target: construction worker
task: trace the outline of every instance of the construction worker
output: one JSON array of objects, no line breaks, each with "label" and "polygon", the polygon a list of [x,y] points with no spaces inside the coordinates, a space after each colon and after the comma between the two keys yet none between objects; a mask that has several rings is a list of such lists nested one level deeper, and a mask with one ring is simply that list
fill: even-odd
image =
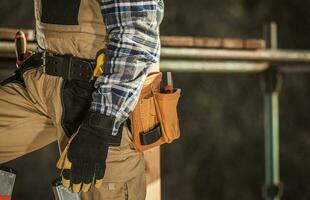
[{"label": "construction worker", "polygon": [[[133,148],[131,134],[129,128],[128,118],[135,106],[147,74],[158,69],[151,64],[158,62],[160,47],[158,28],[163,16],[163,1],[157,0],[35,0],[36,37],[39,48],[37,52],[26,59],[14,75],[1,83],[0,96],[0,163],[4,163],[41,148],[58,139],[60,151],[66,150],[63,154],[67,164],[59,164],[62,170],[63,184],[71,187],[74,192],[82,191],[82,199],[90,199],[121,200],[125,199],[140,200],[145,199],[146,192],[143,155]],[[102,68],[102,72],[97,78],[93,73],[98,62]]]}]

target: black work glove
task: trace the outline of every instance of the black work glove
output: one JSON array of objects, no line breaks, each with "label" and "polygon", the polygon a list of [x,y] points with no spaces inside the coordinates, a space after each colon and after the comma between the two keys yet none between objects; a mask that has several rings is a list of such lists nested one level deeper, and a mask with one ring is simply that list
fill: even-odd
[{"label": "black work glove", "polygon": [[87,113],[92,101],[92,94],[95,89],[94,86],[94,81],[74,80],[64,80],[62,92],[62,108],[63,106],[62,126],[64,130],[67,137],[71,137],[75,133],[76,133],[84,118]]},{"label": "black work glove", "polygon": [[64,186],[68,187],[71,186],[73,192],[78,192],[82,189],[85,192],[89,190],[91,185],[94,184],[98,188],[101,186],[105,171],[106,165],[105,161],[107,157],[109,142],[109,135],[111,135],[114,124],[115,118],[106,116],[93,111],[88,111],[88,113],[84,119],[81,125],[79,130],[68,145],[67,154],[66,158],[64,159],[61,158],[63,163],[58,163],[57,166],[62,169],[63,182]]}]

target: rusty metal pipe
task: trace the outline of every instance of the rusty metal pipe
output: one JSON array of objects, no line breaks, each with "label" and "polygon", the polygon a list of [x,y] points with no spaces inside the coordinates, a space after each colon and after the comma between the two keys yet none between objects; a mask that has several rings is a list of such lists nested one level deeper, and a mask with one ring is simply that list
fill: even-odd
[{"label": "rusty metal pipe", "polygon": [[210,60],[214,60],[229,61],[233,60],[242,61],[251,61],[272,62],[289,63],[293,62],[306,63],[310,63],[310,51],[283,50],[258,50],[254,51],[246,50],[233,50],[211,49],[184,48],[162,48],[161,55],[162,58],[177,59],[189,59]]},{"label": "rusty metal pipe", "polygon": [[220,61],[215,61],[193,60],[175,60],[161,59],[160,64],[160,68],[163,70],[167,71],[186,72],[193,72],[226,73],[252,73],[259,72],[263,71],[267,69],[269,65],[265,62],[252,62],[232,61],[228,62],[228,61],[224,62]]}]

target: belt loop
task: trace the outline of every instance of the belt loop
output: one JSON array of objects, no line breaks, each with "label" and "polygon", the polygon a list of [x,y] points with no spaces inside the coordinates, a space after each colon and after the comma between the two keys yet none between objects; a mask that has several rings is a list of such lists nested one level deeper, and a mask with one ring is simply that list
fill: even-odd
[{"label": "belt loop", "polygon": [[45,49],[42,53],[42,58],[41,56],[42,62],[43,72],[46,73],[46,53]]},{"label": "belt loop", "polygon": [[71,68],[72,60],[72,56],[67,56],[69,57],[68,70],[67,78],[69,82],[71,79]]}]

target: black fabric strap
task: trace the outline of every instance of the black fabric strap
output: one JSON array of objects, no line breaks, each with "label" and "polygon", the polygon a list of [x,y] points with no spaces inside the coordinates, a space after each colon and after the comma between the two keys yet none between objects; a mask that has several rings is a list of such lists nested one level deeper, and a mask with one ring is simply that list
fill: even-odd
[{"label": "black fabric strap", "polygon": [[160,125],[157,125],[155,128],[148,132],[147,132],[140,134],[140,139],[141,145],[149,145],[154,143],[161,138],[162,134],[161,130]]},{"label": "black fabric strap", "polygon": [[42,57],[42,53],[36,53],[27,58],[26,59],[24,62],[17,71],[20,75],[22,78],[22,74],[29,69],[34,68],[36,68],[42,65],[43,64]]},{"label": "black fabric strap", "polygon": [[115,136],[111,134],[109,137],[109,146],[112,146],[117,147],[121,145],[122,136],[123,132],[124,124],[121,124],[121,125],[118,130],[118,132]]},{"label": "black fabric strap", "polygon": [[[111,133],[114,126],[115,118],[113,117],[106,116],[104,115],[91,110],[89,110],[86,116],[87,121],[82,122],[84,123],[88,123],[87,126],[98,127],[96,128],[103,129],[111,129]],[[124,123],[122,123],[118,130],[118,133],[115,135],[110,134],[109,137],[109,146],[120,146],[121,142],[123,129],[124,127]],[[99,133],[99,137],[100,135],[102,133]]]}]

